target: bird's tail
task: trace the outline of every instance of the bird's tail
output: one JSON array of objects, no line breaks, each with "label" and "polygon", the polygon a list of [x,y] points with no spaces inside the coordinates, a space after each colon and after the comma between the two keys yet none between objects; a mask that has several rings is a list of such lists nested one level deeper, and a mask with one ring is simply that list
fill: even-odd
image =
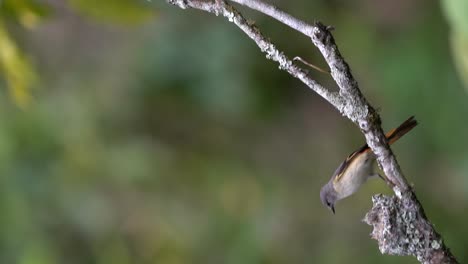
[{"label": "bird's tail", "polygon": [[414,116],[411,116],[398,127],[389,131],[386,135],[387,141],[388,139],[388,144],[392,144],[402,137],[404,135],[414,128],[418,123],[417,122],[414,118]]}]

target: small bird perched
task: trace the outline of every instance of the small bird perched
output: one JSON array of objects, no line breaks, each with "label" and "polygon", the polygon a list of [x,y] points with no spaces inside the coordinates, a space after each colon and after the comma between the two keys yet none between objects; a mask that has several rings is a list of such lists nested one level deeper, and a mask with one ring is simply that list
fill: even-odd
[{"label": "small bird perched", "polygon": [[[381,176],[373,171],[373,165],[376,157],[367,144],[352,153],[344,160],[336,170],[328,183],[321,188],[320,197],[323,205],[329,208],[334,214],[335,212],[334,206],[336,202],[355,193],[364,182],[369,178],[375,176]],[[417,122],[413,115],[398,127],[388,132],[386,136],[389,145],[392,144],[412,129],[417,125]]]}]

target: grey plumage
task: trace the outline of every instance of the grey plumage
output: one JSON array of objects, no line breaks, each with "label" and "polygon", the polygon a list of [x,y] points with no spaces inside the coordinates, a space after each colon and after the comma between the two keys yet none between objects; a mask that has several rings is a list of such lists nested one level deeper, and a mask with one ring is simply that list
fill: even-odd
[{"label": "grey plumage", "polygon": [[332,183],[332,181],[329,181],[328,183],[321,188],[320,194],[320,198],[322,202],[322,204],[326,206],[331,209],[334,214],[335,212],[334,205],[335,205],[337,198],[337,193],[334,189]]}]

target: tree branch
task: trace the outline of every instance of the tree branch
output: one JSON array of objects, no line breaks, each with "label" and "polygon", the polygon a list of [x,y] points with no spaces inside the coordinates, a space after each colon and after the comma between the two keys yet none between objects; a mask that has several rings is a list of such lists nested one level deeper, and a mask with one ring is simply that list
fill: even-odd
[{"label": "tree branch", "polygon": [[409,189],[409,185],[403,175],[399,166],[386,141],[384,133],[381,127],[380,118],[373,107],[369,104],[365,98],[361,93],[357,82],[352,75],[348,65],[340,53],[333,37],[330,31],[333,28],[325,26],[319,22],[313,26],[303,21],[296,18],[272,5],[256,0],[230,0],[246,6],[269,16],[281,22],[311,38],[314,45],[319,49],[329,66],[333,78],[340,88],[340,93],[345,99],[344,104],[336,108],[360,127],[366,138],[366,141],[377,157],[378,163],[393,186],[397,186],[402,191]]},{"label": "tree branch", "polygon": [[365,215],[364,222],[373,226],[372,238],[377,240],[381,253],[401,256],[410,255],[414,256],[422,263],[429,263],[433,264],[444,263],[458,263],[450,251],[445,245],[441,237],[435,230],[433,226],[427,218],[421,205],[413,192],[405,192],[401,197],[395,196],[391,197],[382,195],[376,195],[372,198],[373,208]]},{"label": "tree branch", "polygon": [[311,37],[314,27],[311,25],[301,20],[296,18],[273,5],[268,4],[261,1],[253,0],[230,0],[232,1],[248,7],[254,10],[258,11],[275,19],[281,22],[295,30],[302,33],[307,36]]},{"label": "tree branch", "polygon": [[301,81],[332,104],[337,110],[359,126],[366,139],[367,143],[375,154],[379,165],[384,172],[397,197],[388,197],[377,195],[373,197],[373,207],[363,220],[374,227],[372,237],[378,241],[381,252],[396,255],[414,255],[421,263],[457,263],[455,258],[443,242],[441,237],[430,223],[426,216],[422,207],[405,178],[391,150],[381,127],[381,120],[377,112],[368,102],[361,92],[357,82],[354,78],[348,65],[341,54],[330,31],[332,27],[327,27],[320,23],[310,25],[273,6],[257,0],[231,0],[272,17],[294,29],[310,37],[314,45],[319,49],[330,68],[332,77],[340,88],[339,93],[331,92],[310,77],[308,73],[294,64],[291,60],[263,35],[257,27],[248,21],[233,7],[222,0],[214,2],[209,2],[198,0],[166,0],[170,3],[184,9],[189,8],[200,9],[217,15],[221,14],[236,25],[249,37],[255,42],[262,52],[266,53],[266,57],[279,63],[279,68],[286,71]]},{"label": "tree branch", "polygon": [[310,88],[338,109],[341,109],[343,105],[343,98],[338,93],[330,91],[309,76],[307,72],[296,65],[281,51],[277,49],[275,45],[261,33],[259,29],[252,23],[247,21],[235,8],[222,1],[218,4],[213,2],[177,0],[168,0],[169,3],[180,7],[184,9],[188,8],[192,8],[201,10],[218,15],[220,14],[235,24],[250,38],[255,41],[255,42],[262,52],[266,53],[267,58],[279,63],[279,68],[286,71],[294,77],[300,80]]}]

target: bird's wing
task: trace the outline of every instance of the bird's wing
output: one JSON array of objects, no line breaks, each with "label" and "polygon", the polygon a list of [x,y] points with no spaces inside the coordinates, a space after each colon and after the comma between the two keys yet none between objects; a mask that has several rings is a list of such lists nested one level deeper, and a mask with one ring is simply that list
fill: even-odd
[{"label": "bird's wing", "polygon": [[333,175],[332,177],[333,181],[334,184],[339,181],[344,173],[345,170],[349,165],[358,155],[368,151],[370,151],[370,149],[366,143],[365,145],[364,145],[360,148],[349,155],[340,165],[336,170]]}]

